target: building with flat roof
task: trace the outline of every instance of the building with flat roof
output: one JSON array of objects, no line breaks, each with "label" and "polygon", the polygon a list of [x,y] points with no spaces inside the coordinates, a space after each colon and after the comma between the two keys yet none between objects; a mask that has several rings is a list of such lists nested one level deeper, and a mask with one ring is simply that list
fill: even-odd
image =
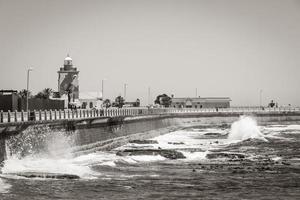
[{"label": "building with flat roof", "polygon": [[230,107],[230,103],[231,99],[228,97],[208,97],[200,98],[202,97],[192,98],[188,97],[178,98],[174,98],[174,96],[171,100],[171,106],[169,107],[178,108],[226,108]]},{"label": "building with flat roof", "polygon": [[81,103],[81,108],[86,109],[94,109],[92,108],[100,109],[102,106],[102,93],[93,91],[89,91],[87,92],[80,92],[79,99],[80,105]]},{"label": "building with flat roof", "polygon": [[0,110],[5,111],[3,112],[11,111],[15,111],[19,110],[18,107],[18,101],[19,97],[16,90],[0,90]]}]

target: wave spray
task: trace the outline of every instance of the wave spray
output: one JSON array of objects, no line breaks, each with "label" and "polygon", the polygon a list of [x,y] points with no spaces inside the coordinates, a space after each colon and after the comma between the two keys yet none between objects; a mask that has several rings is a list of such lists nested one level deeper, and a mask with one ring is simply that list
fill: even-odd
[{"label": "wave spray", "polygon": [[261,133],[256,121],[256,120],[251,117],[247,116],[241,116],[239,120],[235,122],[231,125],[231,129],[229,134],[228,137],[229,140],[238,140],[255,139],[259,139],[265,141],[267,141],[262,133]]}]

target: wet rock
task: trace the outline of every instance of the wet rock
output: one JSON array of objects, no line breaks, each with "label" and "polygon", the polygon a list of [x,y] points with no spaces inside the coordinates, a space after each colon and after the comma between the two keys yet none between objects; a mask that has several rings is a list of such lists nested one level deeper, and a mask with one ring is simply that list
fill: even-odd
[{"label": "wet rock", "polygon": [[10,174],[13,175],[20,176],[28,178],[39,178],[56,179],[79,179],[80,177],[76,175],[72,174],[66,174],[54,173],[50,173],[34,172],[19,172],[21,173]]},{"label": "wet rock", "polygon": [[291,163],[284,161],[280,162],[284,165],[291,165]]},{"label": "wet rock", "polygon": [[228,153],[222,152],[218,152],[216,153],[210,153],[205,156],[209,159],[225,158],[234,159],[244,159],[245,157],[245,155],[236,153]]},{"label": "wet rock", "polygon": [[145,155],[159,155],[169,159],[182,159],[186,158],[182,153],[174,150],[155,149],[154,149],[124,149],[126,150],[119,151],[115,154],[117,155],[120,156],[128,156]]},{"label": "wet rock", "polygon": [[182,142],[168,142],[168,144],[179,145],[184,145],[184,143]]},{"label": "wet rock", "polygon": [[210,136],[220,136],[222,134],[218,133],[206,133],[203,135]]},{"label": "wet rock", "polygon": [[157,144],[159,143],[155,140],[132,140],[130,141],[129,142],[129,143],[142,144]]}]

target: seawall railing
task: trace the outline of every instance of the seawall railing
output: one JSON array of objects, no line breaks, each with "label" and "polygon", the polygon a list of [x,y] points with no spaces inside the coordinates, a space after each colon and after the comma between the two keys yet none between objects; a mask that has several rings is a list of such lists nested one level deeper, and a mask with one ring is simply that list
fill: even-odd
[{"label": "seawall railing", "polygon": [[84,109],[70,110],[46,110],[32,111],[24,112],[26,111],[16,112],[18,111],[10,112],[11,111],[6,112],[0,111],[0,123],[24,122],[31,121],[41,121],[73,119],[80,119],[100,117],[130,116],[149,115],[156,115],[172,113],[229,113],[269,113],[292,112],[300,112],[300,107],[280,107],[276,108],[262,107],[232,107],[230,108],[124,108],[94,109],[88,110]]}]

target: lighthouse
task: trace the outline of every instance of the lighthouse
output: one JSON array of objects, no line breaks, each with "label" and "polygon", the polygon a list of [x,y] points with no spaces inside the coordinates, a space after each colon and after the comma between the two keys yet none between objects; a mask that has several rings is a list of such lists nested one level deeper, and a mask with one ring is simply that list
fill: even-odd
[{"label": "lighthouse", "polygon": [[68,54],[67,56],[64,60],[64,65],[60,69],[58,72],[58,91],[60,96],[67,95],[68,97],[68,102],[74,102],[79,99],[79,83],[78,78],[79,72],[76,67],[73,66],[72,59]]}]

